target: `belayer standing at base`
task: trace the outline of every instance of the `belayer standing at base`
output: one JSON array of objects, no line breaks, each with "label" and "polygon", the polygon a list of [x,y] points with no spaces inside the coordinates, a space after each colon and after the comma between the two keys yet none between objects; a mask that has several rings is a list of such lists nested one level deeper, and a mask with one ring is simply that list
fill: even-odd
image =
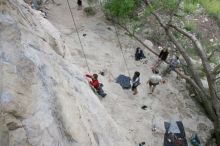
[{"label": "belayer standing at base", "polygon": [[81,10],[82,8],[82,0],[77,0],[78,8],[78,10]]},{"label": "belayer standing at base", "polygon": [[159,74],[159,70],[157,69],[155,69],[153,73],[154,73],[150,78],[147,83],[149,83],[149,86],[150,90],[149,94],[153,94],[154,91],[157,85],[159,85],[160,82],[162,82],[162,78]]},{"label": "belayer standing at base", "polygon": [[166,61],[167,58],[169,53],[167,48],[163,48],[160,52],[159,57],[158,55],[158,60],[154,66],[154,69],[158,67],[159,66],[161,66],[159,65],[163,62],[161,61]]},{"label": "belayer standing at base", "polygon": [[133,95],[136,95],[138,93],[137,88],[138,85],[140,85],[140,73],[136,71],[134,74],[134,75],[132,79],[132,87]]},{"label": "belayer standing at base", "polygon": [[105,97],[107,95],[102,88],[103,86],[103,84],[99,83],[98,79],[98,75],[96,74],[91,75],[87,74],[86,73],[86,77],[90,78],[92,80],[90,81],[89,82],[90,86],[96,90],[96,91],[100,96]]},{"label": "belayer standing at base", "polygon": [[166,76],[166,74],[172,72],[170,71],[175,71],[177,67],[178,69],[180,66],[180,61],[178,56],[174,56],[173,59],[172,57],[167,67],[162,73],[163,76]]}]

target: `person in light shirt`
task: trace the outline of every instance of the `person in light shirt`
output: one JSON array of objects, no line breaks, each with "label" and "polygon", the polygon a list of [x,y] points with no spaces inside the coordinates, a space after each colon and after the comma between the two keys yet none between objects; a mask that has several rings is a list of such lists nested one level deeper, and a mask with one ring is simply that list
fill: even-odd
[{"label": "person in light shirt", "polygon": [[155,69],[153,73],[154,73],[149,79],[147,83],[149,84],[150,92],[149,94],[152,94],[154,91],[157,85],[159,85],[160,82],[164,82],[162,80],[162,78],[159,74],[159,70],[157,69]]},{"label": "person in light shirt", "polygon": [[162,72],[162,76],[167,76],[165,75],[171,72],[171,71],[175,71],[176,69],[180,67],[180,61],[178,56],[173,56],[173,58],[171,58],[169,63],[166,69]]}]

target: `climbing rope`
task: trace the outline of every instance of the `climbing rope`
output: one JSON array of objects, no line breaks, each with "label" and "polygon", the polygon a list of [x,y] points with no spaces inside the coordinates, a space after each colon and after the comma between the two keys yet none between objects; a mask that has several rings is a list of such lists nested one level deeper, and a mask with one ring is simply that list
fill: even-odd
[{"label": "climbing rope", "polygon": [[78,29],[77,28],[76,23],[74,18],[73,13],[70,6],[69,0],[67,0],[69,11],[70,9],[70,12],[73,22],[75,29],[77,33],[78,39],[80,43],[81,49],[83,53],[87,68],[90,73],[90,70],[86,55],[84,49],[83,44],[82,46],[82,42],[80,38]]},{"label": "climbing rope", "polygon": [[[125,65],[126,69],[128,73],[129,77],[131,77],[128,67],[127,61],[126,60],[125,55],[123,51],[122,45],[119,38],[119,34],[116,26],[114,21],[113,19],[113,24],[116,34],[117,39],[118,41],[119,47],[121,51]],[[112,16],[112,18],[113,18],[113,17]]]},{"label": "climbing rope", "polygon": [[[113,25],[115,29],[117,38],[121,52],[122,52],[122,54],[126,68],[127,71],[130,78],[131,78],[131,75],[129,71],[127,62],[123,51],[121,41],[120,43],[119,35],[118,31],[114,22],[114,19],[113,21]],[[142,86],[139,87],[143,90],[141,91],[145,91],[144,87]]]},{"label": "climbing rope", "polygon": [[[4,74],[3,67],[4,67],[3,60],[3,53],[0,53],[0,69],[1,67],[0,74],[0,97],[2,97],[3,91],[3,78],[4,80],[3,76]],[[3,106],[1,104],[3,103],[0,103],[0,106]]]}]

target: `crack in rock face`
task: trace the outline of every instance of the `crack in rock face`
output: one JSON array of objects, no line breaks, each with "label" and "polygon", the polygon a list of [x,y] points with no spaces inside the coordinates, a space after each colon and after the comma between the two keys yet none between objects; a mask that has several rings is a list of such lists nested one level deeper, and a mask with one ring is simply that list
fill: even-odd
[{"label": "crack in rock face", "polygon": [[13,130],[11,131],[18,129],[18,128],[22,128],[22,126],[17,124],[18,123],[12,122],[6,124],[8,128],[8,130]]}]

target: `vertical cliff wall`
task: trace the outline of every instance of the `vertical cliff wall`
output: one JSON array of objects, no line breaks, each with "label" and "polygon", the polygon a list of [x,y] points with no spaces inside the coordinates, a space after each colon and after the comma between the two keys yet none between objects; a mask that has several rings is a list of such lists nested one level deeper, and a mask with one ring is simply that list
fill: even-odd
[{"label": "vertical cliff wall", "polygon": [[3,146],[91,146],[131,146],[132,144],[127,140],[122,128],[120,128],[112,118],[108,114],[99,100],[90,89],[79,69],[63,58],[68,49],[63,44],[62,38],[57,30],[47,20],[43,18],[41,12],[33,10],[21,0],[0,0],[0,7],[1,12],[0,17],[0,115],[0,145]]}]

